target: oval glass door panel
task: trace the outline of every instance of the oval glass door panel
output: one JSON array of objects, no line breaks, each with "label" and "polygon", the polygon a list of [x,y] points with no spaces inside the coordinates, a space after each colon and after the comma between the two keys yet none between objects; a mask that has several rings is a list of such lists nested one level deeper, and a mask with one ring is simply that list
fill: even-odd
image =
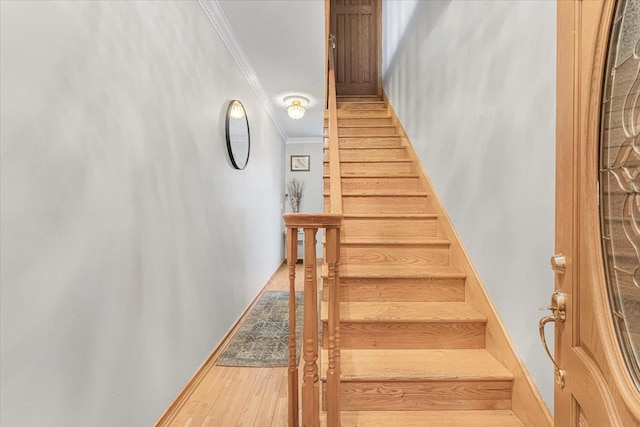
[{"label": "oval glass door panel", "polygon": [[246,112],[242,103],[237,100],[232,100],[228,106],[226,118],[226,133],[227,147],[230,160],[235,169],[244,169],[248,163],[250,151],[250,134],[248,120]]},{"label": "oval glass door panel", "polygon": [[600,196],[602,240],[605,270],[613,319],[621,348],[632,376],[640,390],[640,145],[640,0],[620,0],[617,5],[612,25],[606,63],[602,107],[600,150]]}]

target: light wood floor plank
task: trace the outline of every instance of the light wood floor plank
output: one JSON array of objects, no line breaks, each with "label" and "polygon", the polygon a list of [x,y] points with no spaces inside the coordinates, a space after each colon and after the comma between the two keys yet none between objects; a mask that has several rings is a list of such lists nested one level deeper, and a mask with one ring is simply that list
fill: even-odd
[{"label": "light wood floor plank", "polygon": [[[187,399],[166,425],[174,427],[236,426],[257,427],[281,427],[287,424],[287,367],[264,368],[246,367],[230,367],[213,365],[206,367],[207,373],[192,391]],[[266,285],[264,290],[289,290],[288,270],[286,264],[282,264]],[[296,269],[296,290],[303,290],[304,269],[302,264],[297,264]],[[319,267],[318,278],[322,275]]]}]

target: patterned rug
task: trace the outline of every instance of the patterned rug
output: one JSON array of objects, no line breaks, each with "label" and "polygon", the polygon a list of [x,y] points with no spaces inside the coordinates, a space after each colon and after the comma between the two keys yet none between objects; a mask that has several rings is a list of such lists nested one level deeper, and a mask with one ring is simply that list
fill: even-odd
[{"label": "patterned rug", "polygon": [[[218,359],[216,364],[223,366],[276,367],[288,365],[288,311],[289,291],[266,291],[256,304],[233,338],[232,342]],[[295,356],[299,357],[301,345],[301,335],[303,319],[303,292],[296,291],[296,338],[297,352]]]}]

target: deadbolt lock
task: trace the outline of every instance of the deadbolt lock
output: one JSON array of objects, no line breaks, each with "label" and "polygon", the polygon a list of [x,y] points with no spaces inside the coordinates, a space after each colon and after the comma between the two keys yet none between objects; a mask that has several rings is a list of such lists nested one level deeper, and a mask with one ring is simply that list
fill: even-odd
[{"label": "deadbolt lock", "polygon": [[566,257],[561,253],[552,256],[550,260],[551,266],[553,270],[557,273],[561,274],[565,274],[566,270]]}]

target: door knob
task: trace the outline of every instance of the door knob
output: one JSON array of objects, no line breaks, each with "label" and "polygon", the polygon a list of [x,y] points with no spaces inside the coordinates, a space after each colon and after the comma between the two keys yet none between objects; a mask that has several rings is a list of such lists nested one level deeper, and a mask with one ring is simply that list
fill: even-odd
[{"label": "door knob", "polygon": [[561,253],[552,256],[550,260],[552,269],[556,272],[560,274],[564,274],[566,270],[566,257]]},{"label": "door knob", "polygon": [[564,378],[565,374],[564,370],[560,368],[551,354],[546,343],[545,330],[545,324],[553,322],[564,322],[566,318],[566,295],[556,290],[552,295],[550,307],[545,308],[552,311],[551,315],[541,318],[539,322],[539,328],[540,338],[544,349],[555,367],[555,378],[560,388],[564,388],[565,381]]}]

